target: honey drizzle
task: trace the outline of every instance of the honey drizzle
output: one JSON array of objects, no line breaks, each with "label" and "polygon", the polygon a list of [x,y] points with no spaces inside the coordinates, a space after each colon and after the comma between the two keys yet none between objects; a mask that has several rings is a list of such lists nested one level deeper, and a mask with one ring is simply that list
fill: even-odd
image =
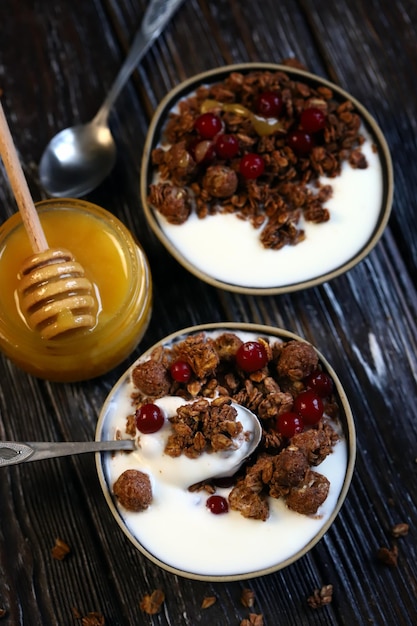
[{"label": "honey drizzle", "polygon": [[201,106],[201,113],[204,113],[218,109],[238,115],[251,120],[255,132],[260,136],[266,136],[281,131],[286,131],[279,119],[273,118],[266,118],[256,115],[240,103],[224,103],[211,99],[205,99]]}]

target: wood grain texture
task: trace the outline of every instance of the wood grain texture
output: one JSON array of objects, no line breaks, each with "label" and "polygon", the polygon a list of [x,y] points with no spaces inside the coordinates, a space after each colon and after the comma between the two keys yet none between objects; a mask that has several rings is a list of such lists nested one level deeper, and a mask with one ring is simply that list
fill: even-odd
[{"label": "wood grain texture", "polygon": [[[242,582],[219,584],[190,581],[162,571],[139,555],[115,524],[101,492],[92,455],[66,458],[1,469],[0,483],[0,608],[7,609],[1,625],[47,626],[81,624],[72,614],[76,606],[82,615],[100,610],[109,625],[236,626],[250,613],[240,602],[242,589],[249,586],[257,594],[254,612],[263,614],[265,626],[309,626],[366,624],[410,626],[417,621],[416,463],[417,449],[417,292],[416,132],[415,99],[417,6],[414,0],[371,1],[277,0],[187,0],[153,46],[118,99],[110,121],[119,149],[117,165],[107,180],[87,197],[116,214],[139,238],[151,263],[155,294],[153,319],[140,345],[127,361],[101,379],[65,386],[31,378],[2,357],[0,361],[0,440],[91,440],[102,402],[122,372],[141,352],[166,335],[190,324],[228,320],[270,324],[291,330],[315,344],[335,368],[347,392],[356,421],[358,446],[356,470],[348,497],[334,525],[310,554],[277,574]],[[140,205],[138,176],[147,128],[158,101],[177,83],[197,72],[228,63],[259,60],[277,62],[290,57],[297,57],[308,69],[338,83],[364,104],[380,124],[392,153],[396,184],[391,221],[379,244],[365,260],[347,274],[318,287],[289,295],[261,297],[242,296],[211,288],[186,272],[162,247],[148,227]],[[90,119],[98,109],[124,57],[147,4],[144,0],[101,0],[46,3],[35,0],[7,0],[0,4],[0,88],[2,100],[34,199],[45,197],[37,177],[37,163],[48,140],[65,126]],[[391,527],[398,522],[410,523],[410,534],[398,540],[398,568],[383,567],[376,557],[378,547],[392,545]],[[140,597],[159,587],[167,594],[161,613],[151,618],[139,610]],[[316,611],[308,607],[307,596],[326,583],[334,586],[333,603]],[[0,166],[0,213],[2,222],[17,209]],[[50,550],[59,536],[71,546],[71,554],[62,562],[52,559]],[[217,602],[207,610],[200,607],[205,596],[216,596]]]}]

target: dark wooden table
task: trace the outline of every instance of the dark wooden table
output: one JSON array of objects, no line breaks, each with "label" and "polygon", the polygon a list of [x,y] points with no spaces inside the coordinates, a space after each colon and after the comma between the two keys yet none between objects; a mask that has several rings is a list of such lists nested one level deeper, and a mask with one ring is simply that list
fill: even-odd
[{"label": "dark wooden table", "polygon": [[[350,399],[357,426],[358,450],[356,469],[348,497],[333,527],[308,555],[280,572],[253,580],[224,584],[201,583],[175,577],[150,563],[135,550],[115,524],[101,491],[92,454],[0,469],[0,623],[13,626],[84,625],[208,625],[237,626],[251,613],[261,615],[267,626],[342,624],[404,625],[417,623],[416,501],[417,497],[417,293],[417,168],[416,147],[417,4],[414,0],[330,2],[326,0],[186,0],[169,26],[149,52],[119,99],[110,120],[120,152],[113,174],[87,198],[113,212],[139,237],[149,258],[153,272],[155,295],[153,319],[137,351],[120,367],[99,379],[80,384],[55,384],[30,377],[2,357],[0,361],[0,438],[10,440],[91,440],[101,404],[118,376],[142,351],[167,334],[195,323],[228,320],[267,323],[293,331],[315,344],[337,370]],[[391,149],[396,183],[392,214],[383,238],[367,258],[347,274],[315,288],[282,296],[252,297],[223,292],[198,281],[170,257],[148,228],[140,205],[138,175],[146,132],[156,105],[172,86],[197,72],[237,61],[276,61],[296,57],[311,71],[335,81],[362,102],[379,122]],[[0,4],[0,87],[3,104],[35,201],[45,197],[38,180],[37,165],[43,149],[53,134],[62,128],[91,118],[103,99],[127,51],[146,4],[145,0],[80,0],[44,2],[37,0],[3,0]],[[166,598],[160,613],[150,617],[138,608],[142,598],[156,589],[163,589]],[[16,207],[2,168],[0,184],[1,221],[15,212]],[[306,599],[325,585],[333,585],[333,602],[313,610]],[[62,562],[52,557],[51,550],[59,536],[72,550]],[[378,549],[398,548],[397,566],[385,565],[378,557]],[[249,609],[240,603],[245,587],[255,592],[255,605]],[[409,524],[408,535],[395,539],[391,532],[395,524]],[[210,608],[201,608],[206,596],[218,599]]]}]

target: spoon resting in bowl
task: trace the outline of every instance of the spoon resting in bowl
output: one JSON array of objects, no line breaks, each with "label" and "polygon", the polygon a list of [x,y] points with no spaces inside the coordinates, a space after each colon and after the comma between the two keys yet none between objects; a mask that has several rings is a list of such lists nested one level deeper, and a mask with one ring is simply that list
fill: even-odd
[{"label": "spoon resting in bowl", "polygon": [[[262,435],[262,427],[257,417],[248,409],[232,402],[233,407],[237,410],[237,419],[243,424],[244,434],[232,450],[204,455],[201,461],[184,457],[183,462],[178,462],[178,458],[173,458],[166,455],[164,461],[157,457],[154,445],[150,451],[142,439],[138,448],[135,439],[117,439],[109,441],[79,442],[23,442],[0,441],[0,466],[12,465],[25,462],[90,452],[115,451],[137,451],[139,459],[157,465],[159,474],[166,479],[171,475],[174,481],[184,482],[184,486],[189,486],[191,475],[194,483],[221,476],[226,477],[235,474],[242,465],[254,451],[260,442]],[[178,403],[183,403],[182,399],[177,398]]]},{"label": "spoon resting in bowl", "polygon": [[[244,406],[231,402],[230,406],[235,415],[235,424],[239,423],[239,427],[235,429],[227,427],[218,429],[220,419],[218,415],[206,412],[206,407],[201,408],[200,401],[211,407],[212,400],[200,398],[197,402],[187,401],[177,396],[165,396],[156,400],[154,405],[146,405],[159,408],[164,416],[163,426],[144,435],[139,425],[138,449],[127,459],[111,459],[116,463],[120,462],[124,469],[139,469],[151,476],[158,484],[170,485],[181,490],[187,490],[190,486],[216,478],[226,478],[234,475],[258,447],[262,437],[262,427],[256,415]],[[187,432],[193,431],[189,437],[199,442],[186,450],[184,446],[184,436],[189,444]],[[181,409],[191,408],[192,416],[184,416]],[[196,434],[193,427],[187,427],[190,422],[198,425]],[[200,416],[208,426],[203,425]],[[110,438],[112,434],[108,433],[106,437]]]},{"label": "spoon resting in bowl", "polygon": [[41,184],[49,195],[57,197],[80,197],[97,187],[112,170],[116,157],[116,146],[108,124],[109,113],[120,92],[137,65],[152,43],[158,36],[183,0],[151,0],[139,30],[135,37],[130,51],[101,107],[91,122],[65,129],[54,136],[47,146],[40,160],[39,173]]}]

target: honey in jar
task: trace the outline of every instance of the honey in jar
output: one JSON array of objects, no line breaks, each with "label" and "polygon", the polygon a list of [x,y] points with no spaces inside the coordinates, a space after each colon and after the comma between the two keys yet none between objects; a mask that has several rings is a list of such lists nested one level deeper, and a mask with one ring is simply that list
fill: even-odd
[{"label": "honey in jar", "polygon": [[18,275],[24,260],[32,254],[30,243],[19,214],[15,214],[0,227],[0,348],[7,357],[25,371],[35,376],[53,381],[70,382],[90,379],[108,372],[130,355],[141,339],[150,321],[152,297],[152,283],[149,265],[143,250],[120,220],[104,209],[86,201],[71,199],[50,199],[35,204],[50,248],[65,248],[71,251],[75,258],[84,268],[86,276],[94,286],[98,303],[96,323],[93,328],[51,340],[42,339],[39,333],[30,329],[19,307],[18,290]]}]

